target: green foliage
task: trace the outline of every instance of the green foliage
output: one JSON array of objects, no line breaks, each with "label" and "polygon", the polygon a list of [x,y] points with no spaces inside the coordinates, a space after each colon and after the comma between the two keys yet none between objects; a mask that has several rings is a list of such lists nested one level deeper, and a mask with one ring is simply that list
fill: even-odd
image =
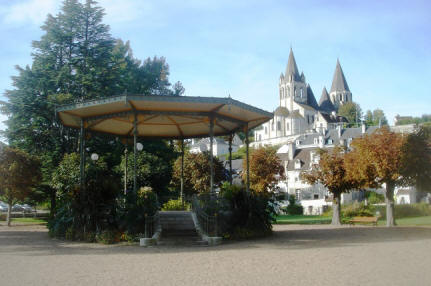
[{"label": "green foliage", "polygon": [[351,218],[357,216],[363,216],[368,217],[375,216],[374,208],[371,206],[367,206],[366,207],[364,203],[356,203],[355,201],[355,203],[347,205],[342,207],[342,216],[345,218]]},{"label": "green foliage", "polygon": [[290,195],[288,201],[289,201],[289,205],[284,209],[285,213],[289,215],[302,215],[303,213],[303,209],[302,205],[298,204],[297,205],[296,199],[294,195]]},{"label": "green foliage", "polygon": [[[143,150],[138,152],[137,157],[137,186],[149,186],[160,196],[167,193],[169,184],[171,180],[173,169],[172,165],[173,161],[176,157],[176,155],[172,147],[168,145],[166,141],[147,141],[143,143]],[[127,182],[129,189],[133,189],[133,169],[134,163],[133,152],[129,152],[127,160],[128,173]],[[124,180],[125,156],[121,157],[121,164],[115,168],[118,175]]]},{"label": "green foliage", "polygon": [[243,188],[233,185],[223,184],[221,192],[221,196],[226,202],[222,204],[223,208],[220,213],[223,231],[225,234],[224,236],[229,238],[240,239],[265,236],[272,233],[272,224],[275,220],[275,216],[276,214],[271,199],[264,194],[256,192],[246,192]]},{"label": "green foliage", "polygon": [[241,159],[245,159],[246,155],[246,147],[244,146],[240,148],[235,152],[232,152],[232,160]]},{"label": "green foliage", "polygon": [[120,241],[120,235],[117,231],[113,230],[104,230],[96,235],[95,237],[96,241],[105,244],[112,244]]},{"label": "green foliage", "polygon": [[366,194],[367,199],[369,204],[375,204],[382,203],[386,200],[385,199],[383,194],[379,194],[373,191],[367,191]]},{"label": "green foliage", "polygon": [[420,117],[413,117],[401,119],[396,122],[396,125],[415,124],[430,123],[431,121],[431,114],[424,114]]},{"label": "green foliage", "polygon": [[191,209],[191,207],[190,203],[184,201],[180,198],[176,200],[172,199],[165,203],[162,207],[162,211],[187,211]]},{"label": "green foliage", "polygon": [[128,192],[125,198],[126,199],[126,203],[124,207],[121,211],[119,222],[119,229],[125,231],[130,234],[136,235],[145,232],[145,226],[146,220],[153,216],[159,208],[159,204],[158,202],[157,195],[152,191],[151,187],[142,187],[136,194],[133,192]]},{"label": "green foliage", "polygon": [[84,188],[79,187],[79,156],[76,154],[66,154],[63,160],[53,174],[52,185],[57,191],[57,198],[58,202],[56,216],[49,221],[48,226],[51,235],[58,237],[65,237],[82,240],[86,240],[90,232],[96,232],[116,226],[116,198],[120,189],[119,182],[101,157],[96,163],[87,161],[85,165],[85,175]]},{"label": "green foliage", "polygon": [[348,122],[354,126],[359,125],[357,124],[361,121],[362,115],[362,111],[360,105],[356,103],[352,102],[347,102],[339,107],[338,114],[339,115],[345,117],[348,121]]},{"label": "green foliage", "polygon": [[[188,152],[185,152],[184,159],[184,194],[189,195],[200,193],[205,193],[210,191],[210,156],[209,152],[198,153],[196,154]],[[214,175],[214,184],[216,188],[225,178],[225,170],[222,162],[215,157],[213,157]],[[180,189],[181,171],[181,156],[174,162],[174,170],[172,180],[172,184],[176,189]]]},{"label": "green foliage", "polygon": [[388,122],[383,111],[383,110],[376,108],[378,109],[372,110],[374,111],[368,110],[367,110],[366,114],[364,117],[365,122],[367,126],[389,125],[388,124]]},{"label": "green foliage", "polygon": [[[403,218],[412,217],[427,216],[431,216],[431,205],[424,203],[419,203],[415,204],[410,204],[396,205],[395,214],[394,214],[396,219]],[[375,211],[379,212],[382,220],[386,220],[386,207],[384,206],[375,206]]]}]

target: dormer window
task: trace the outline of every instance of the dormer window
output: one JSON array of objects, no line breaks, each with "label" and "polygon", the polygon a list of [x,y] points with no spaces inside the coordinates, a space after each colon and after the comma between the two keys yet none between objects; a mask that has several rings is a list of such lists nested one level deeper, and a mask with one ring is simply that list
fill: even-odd
[{"label": "dormer window", "polygon": [[301,142],[300,140],[296,140],[296,145],[299,146]]},{"label": "dormer window", "polygon": [[318,144],[318,138],[314,138],[314,144]]},{"label": "dormer window", "polygon": [[329,144],[333,144],[333,140],[332,139],[328,139],[327,143]]}]

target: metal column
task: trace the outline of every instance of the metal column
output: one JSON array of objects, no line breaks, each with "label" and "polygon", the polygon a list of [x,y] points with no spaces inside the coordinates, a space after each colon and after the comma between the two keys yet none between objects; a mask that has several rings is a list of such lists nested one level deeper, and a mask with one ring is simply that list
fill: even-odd
[{"label": "metal column", "polygon": [[128,164],[128,156],[127,143],[126,141],[124,153],[125,155],[125,162],[124,179],[124,195],[128,194],[127,193],[127,186]]},{"label": "metal column", "polygon": [[213,145],[214,127],[214,117],[211,116],[210,119],[210,160],[210,192],[212,196],[214,193],[214,175],[213,156]]},{"label": "metal column", "polygon": [[248,122],[245,127],[245,134],[246,152],[246,173],[247,177],[246,182],[246,189],[248,193],[250,190],[250,176],[249,159],[249,141],[248,134],[249,136],[248,127]]},{"label": "metal column", "polygon": [[136,194],[137,190],[137,115],[135,112],[134,117],[134,124],[133,122],[134,130],[134,150],[134,168],[133,172],[134,177],[133,186],[134,193]]},{"label": "metal column", "polygon": [[85,166],[85,131],[84,124],[85,124],[83,119],[81,119],[80,132],[80,185],[82,190],[84,186]]},{"label": "metal column", "polygon": [[181,183],[180,192],[180,196],[182,201],[184,201],[184,139],[182,139],[181,142],[181,174],[180,185]]},{"label": "metal column", "polygon": [[232,171],[232,146],[233,134],[230,134],[229,139],[229,180],[231,186],[233,182]]}]

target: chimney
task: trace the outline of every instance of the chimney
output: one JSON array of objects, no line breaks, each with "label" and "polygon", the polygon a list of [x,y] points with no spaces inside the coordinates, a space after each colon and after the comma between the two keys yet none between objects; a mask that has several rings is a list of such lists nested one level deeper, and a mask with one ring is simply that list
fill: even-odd
[{"label": "chimney", "polygon": [[364,134],[365,134],[367,127],[366,129],[366,125],[365,122],[362,122],[361,125],[361,133]]},{"label": "chimney", "polygon": [[289,160],[293,160],[295,154],[296,148],[295,143],[293,142],[291,143],[289,143],[288,146],[288,158]]}]

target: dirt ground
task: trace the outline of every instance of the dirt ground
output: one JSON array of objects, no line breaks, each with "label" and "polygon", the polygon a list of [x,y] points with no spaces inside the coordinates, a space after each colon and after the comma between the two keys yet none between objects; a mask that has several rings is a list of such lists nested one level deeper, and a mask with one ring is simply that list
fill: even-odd
[{"label": "dirt ground", "polygon": [[215,247],[198,247],[160,246],[149,248],[144,248],[137,246],[91,244],[67,242],[49,238],[46,229],[42,226],[16,226],[12,227],[0,226],[0,285],[179,285],[375,285],[431,285],[431,228],[407,227],[394,228],[349,226],[336,228],[326,225],[315,226],[283,225],[275,225],[273,237],[253,241],[231,242]]}]

